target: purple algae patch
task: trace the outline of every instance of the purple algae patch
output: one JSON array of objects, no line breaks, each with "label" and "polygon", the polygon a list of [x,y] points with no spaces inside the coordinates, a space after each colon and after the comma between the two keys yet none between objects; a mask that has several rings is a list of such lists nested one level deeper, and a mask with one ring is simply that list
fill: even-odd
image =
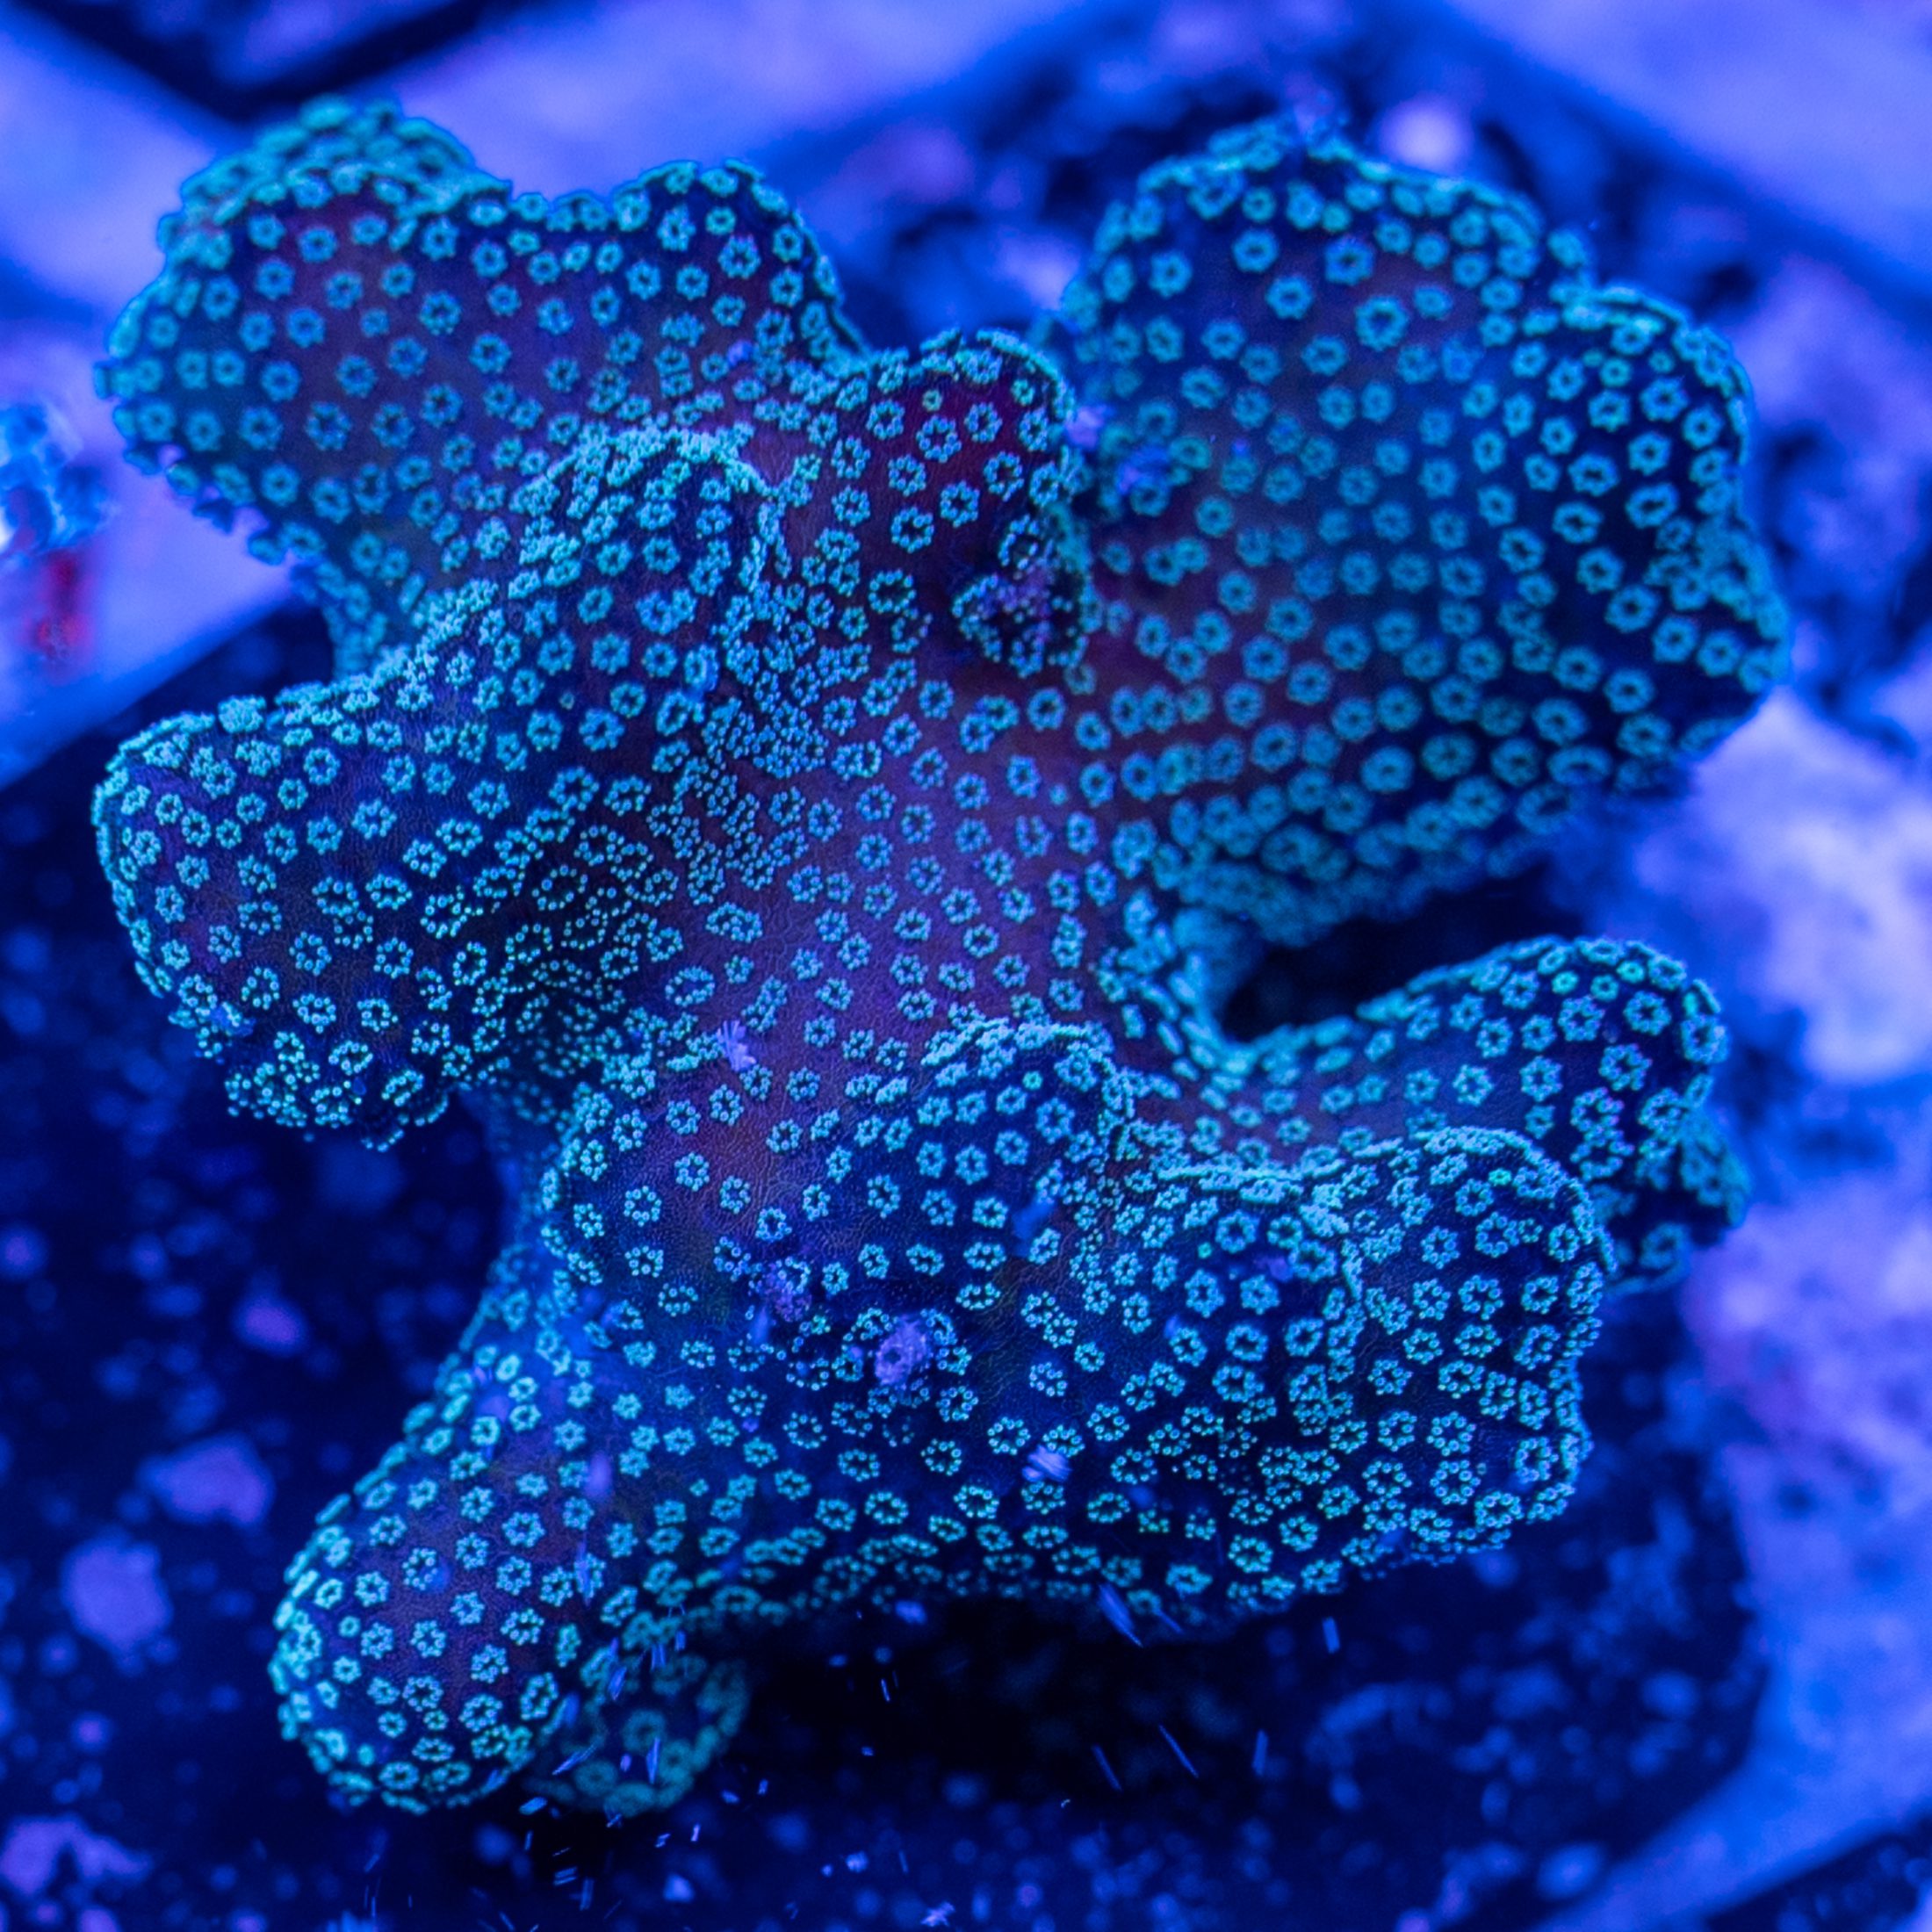
[{"label": "purple algae patch", "polygon": [[299,1309],[270,1293],[252,1294],[237,1307],[233,1323],[238,1337],[249,1345],[272,1356],[292,1356],[300,1352],[307,1341],[307,1324]]},{"label": "purple algae patch", "polygon": [[159,1571],[159,1554],[150,1545],[131,1542],[118,1532],[107,1531],[75,1549],[62,1569],[61,1597],[76,1627],[126,1660],[169,1627],[173,1608]]},{"label": "purple algae patch", "polygon": [[152,1460],[143,1469],[141,1479],[171,1516],[184,1522],[204,1523],[224,1519],[240,1527],[251,1527],[262,1522],[274,1497],[274,1482],[250,1444],[240,1437],[226,1436],[192,1445],[169,1456]]},{"label": "purple algae patch", "polygon": [[50,1817],[18,1820],[9,1826],[4,1843],[0,1843],[0,1880],[25,1899],[35,1900],[57,1880],[63,1860],[69,1861],[81,1883],[90,1885],[105,1879],[131,1881],[141,1878],[148,1868],[149,1861],[107,1837],[90,1832],[75,1818]]}]

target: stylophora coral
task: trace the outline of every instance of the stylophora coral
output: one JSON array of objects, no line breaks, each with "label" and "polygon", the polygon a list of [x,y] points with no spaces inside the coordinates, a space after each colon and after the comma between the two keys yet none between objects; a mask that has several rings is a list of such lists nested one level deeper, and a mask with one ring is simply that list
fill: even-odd
[{"label": "stylophora coral", "polygon": [[1000,335],[875,351],[840,314],[834,276],[785,203],[746,169],[664,168],[603,200],[511,196],[439,132],[384,110],[326,105],[192,182],[163,233],[168,270],[120,323],[105,378],[135,459],[308,569],[338,644],[338,681],[170,722],[125,746],[98,797],[101,853],[146,976],[225,1067],[234,1103],[288,1124],[390,1138],[463,1094],[487,1117],[519,1205],[487,1303],[399,1445],[324,1517],[292,1569],[274,1669],[288,1727],[341,1789],[414,1808],[472,1797],[522,1770],[619,1811],[670,1802],[718,1751],[745,1708],[747,1662],[884,1604],[992,1595],[1102,1616],[1142,1638],[1208,1635],[1360,1571],[1449,1556],[1561,1510],[1587,1444],[1574,1373],[1606,1284],[1660,1279],[1735,1212],[1736,1179],[1702,1111],[1723,1035],[1705,991],[1640,946],[1539,941],[1426,977],[1346,1019],[1233,1045],[1213,1013],[1258,938],[1294,943],[1522,863],[1585,796],[1640,788],[1715,741],[1776,674],[1782,618],[1739,504],[1743,386],[1720,342],[1640,296],[1593,287],[1581,249],[1504,195],[1413,175],[1265,124],[1144,178],[1037,347]]}]

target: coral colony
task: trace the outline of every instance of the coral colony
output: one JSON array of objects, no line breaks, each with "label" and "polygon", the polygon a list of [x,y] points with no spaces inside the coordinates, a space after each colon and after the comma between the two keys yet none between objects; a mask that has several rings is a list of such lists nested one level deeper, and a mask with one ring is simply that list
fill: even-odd
[{"label": "coral colony", "polygon": [[85,654],[90,641],[83,604],[84,546],[108,514],[109,504],[98,472],[76,460],[45,406],[33,400],[0,407],[0,573],[30,573],[38,578],[19,638],[45,665],[69,665]]},{"label": "coral colony", "polygon": [[0,407],[0,564],[72,548],[94,532],[106,511],[100,479],[90,469],[74,464],[44,405],[30,401]]},{"label": "coral colony", "polygon": [[1235,1044],[1214,1014],[1253,955],[1522,865],[1582,798],[1649,786],[1728,732],[1778,672],[1783,617],[1739,504],[1744,386],[1721,342],[1655,302],[1592,284],[1582,249],[1517,200],[1259,125],[1147,175],[1035,344],[999,335],[874,350],[842,316],[833,271],[780,196],[744,167],[664,167],[604,199],[514,195],[430,126],[331,103],[193,180],[162,231],[167,270],[120,321],[104,378],[135,460],[309,575],[337,644],[338,679],[168,722],[124,747],[97,798],[100,851],[147,980],[224,1067],[234,1106],[289,1126],[390,1140],[461,1098],[487,1121],[516,1208],[485,1304],[398,1444],[323,1517],[291,1569],[272,1669],[287,1728],[339,1791],[416,1810],[477,1798],[515,1777],[616,1813],[667,1805],[699,1778],[741,1721],[760,1660],[829,1642],[864,1614],[951,1598],[1008,1598],[1150,1644],[1210,1636],[1355,1575],[1481,1547],[1562,1509],[1588,1445],[1575,1372],[1606,1290],[1660,1280],[1737,1214],[1737,1171],[1702,1109],[1725,1038],[1706,991],[1642,946],[1541,941],[1431,975],[1344,1018]]}]

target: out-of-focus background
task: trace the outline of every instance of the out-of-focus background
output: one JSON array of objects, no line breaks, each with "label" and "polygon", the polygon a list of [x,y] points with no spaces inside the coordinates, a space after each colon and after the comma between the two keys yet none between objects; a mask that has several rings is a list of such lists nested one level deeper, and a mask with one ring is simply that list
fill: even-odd
[{"label": "out-of-focus background", "polygon": [[[1932,1924],[1932,10],[1927,0],[0,0],[0,1928],[743,1927],[1008,1927],[1032,1932],[1437,1932],[1437,1928],[1877,1932]],[[142,717],[322,672],[321,629],[285,580],[126,467],[90,372],[113,314],[159,268],[153,229],[187,174],[322,89],[393,93],[522,188],[603,190],[661,160],[741,155],[762,165],[820,233],[872,341],[1028,319],[1057,299],[1103,207],[1148,163],[1268,112],[1334,122],[1388,156],[1518,189],[1590,237],[1604,274],[1658,291],[1729,334],[1756,389],[1756,499],[1795,613],[1795,679],[1671,797],[1578,826],[1532,876],[1320,962],[1279,962],[1246,998],[1254,1024],[1373,994],[1417,967],[1543,929],[1607,931],[1664,945],[1718,987],[1735,1039],[1722,1101],[1757,1190],[1746,1225],[1662,1304],[1614,1332],[1590,1396],[1604,1445],[1572,1523],[1487,1563],[1366,1587],[1221,1659],[1108,1660],[1008,1623],[919,1633],[797,1670],[724,1784],[652,1827],[501,1808],[422,1822],[337,1811],[275,1730],[263,1665],[279,1568],[321,1503],[372,1459],[465,1318],[495,1241],[495,1186],[474,1131],[453,1121],[387,1156],[227,1121],[214,1084],[134,984],[91,859],[87,804],[114,736]]]}]

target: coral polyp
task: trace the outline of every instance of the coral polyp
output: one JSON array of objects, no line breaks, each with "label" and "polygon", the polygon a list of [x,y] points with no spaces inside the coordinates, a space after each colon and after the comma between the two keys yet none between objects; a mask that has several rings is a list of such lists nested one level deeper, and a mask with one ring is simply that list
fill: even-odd
[{"label": "coral polyp", "polygon": [[104,375],[134,458],[307,573],[337,641],[337,681],[166,723],[124,746],[97,802],[101,854],[146,979],[223,1065],[234,1104],[292,1127],[390,1139],[461,1097],[487,1121],[518,1206],[486,1304],[399,1443],[322,1520],[292,1569],[273,1669],[288,1729],[342,1791],[414,1808],[475,1798],[515,1774],[620,1812],[671,1803],[730,1739],[762,1656],[926,1599],[1010,1597],[1154,1641],[1208,1636],[1353,1576],[1489,1545],[1562,1508],[1588,1444],[1575,1373],[1608,1287],[1662,1279],[1736,1213],[1738,1177],[1704,1110],[1724,1039],[1710,996],[1673,962],[1630,943],[1534,941],[1428,977],[1344,1018],[1236,1045],[1215,1009],[1258,940],[1294,944],[1523,864],[1584,797],[1642,788],[1717,740],[1777,674],[1783,620],[1739,501],[1743,385],[1717,339],[1641,296],[1595,288],[1581,249],[1510,197],[1409,174],[1269,123],[1149,174],[1035,344],[998,334],[878,351],[841,315],[833,272],[782,198],[744,168],[668,167],[602,200],[512,196],[442,133],[382,110],[324,106],[189,184],[161,278],[123,318]]}]

